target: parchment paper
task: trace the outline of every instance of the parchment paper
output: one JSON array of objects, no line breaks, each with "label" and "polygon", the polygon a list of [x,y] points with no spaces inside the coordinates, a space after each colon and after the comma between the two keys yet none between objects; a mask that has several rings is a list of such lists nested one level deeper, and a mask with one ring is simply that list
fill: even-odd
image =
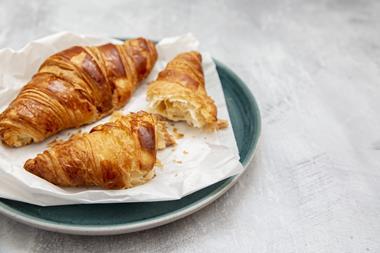
[{"label": "parchment paper", "polygon": [[[177,141],[177,146],[158,152],[158,157],[164,167],[155,167],[156,175],[149,183],[126,190],[105,190],[98,188],[62,188],[54,185],[24,170],[23,166],[26,160],[35,156],[47,148],[47,144],[57,138],[62,139],[68,139],[71,134],[80,130],[74,129],[64,131],[48,139],[42,143],[34,144],[19,148],[10,148],[0,143],[0,197],[21,201],[43,206],[86,203],[112,203],[175,200],[208,186],[214,183],[242,172],[243,168],[239,161],[238,152],[231,125],[226,129],[213,133],[191,128],[182,123],[176,123],[175,127],[185,136]],[[23,85],[27,83],[43,61],[51,54],[75,45],[95,45],[108,42],[121,43],[117,40],[72,34],[67,32],[62,32],[29,43],[22,50],[0,49],[0,111],[3,111],[16,96]],[[120,112],[125,113],[148,109],[145,96],[148,82],[154,80],[158,74],[175,55],[181,52],[198,49],[199,42],[191,33],[181,36],[163,39],[158,43],[157,48],[159,57],[152,72],[137,90],[129,102]],[[229,120],[229,117],[220,81],[213,62],[209,54],[202,52],[207,91],[216,102],[218,109],[218,118]],[[109,116],[99,121],[87,126],[80,128],[82,132],[87,131],[95,126],[108,121]]]}]

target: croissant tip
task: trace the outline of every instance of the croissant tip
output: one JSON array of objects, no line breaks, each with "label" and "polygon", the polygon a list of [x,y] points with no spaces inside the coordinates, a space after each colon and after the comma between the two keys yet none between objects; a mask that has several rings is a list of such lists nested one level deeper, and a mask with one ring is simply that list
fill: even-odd
[{"label": "croissant tip", "polygon": [[35,175],[37,175],[38,167],[37,163],[35,159],[29,159],[25,162],[24,167],[24,169],[29,172]]},{"label": "croissant tip", "polygon": [[38,156],[33,159],[29,159],[25,162],[24,167],[25,170],[33,174],[34,175],[46,180],[54,184],[58,183],[51,170],[51,169],[41,155],[36,155]]}]

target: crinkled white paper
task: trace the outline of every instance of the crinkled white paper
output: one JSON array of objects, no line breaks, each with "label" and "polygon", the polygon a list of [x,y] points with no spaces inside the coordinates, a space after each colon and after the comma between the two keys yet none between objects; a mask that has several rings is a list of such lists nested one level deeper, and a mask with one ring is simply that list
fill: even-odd
[{"label": "crinkled white paper", "polygon": [[[62,139],[67,139],[69,135],[78,131],[78,129],[64,131],[39,144],[34,144],[19,148],[9,148],[0,143],[0,197],[21,201],[43,206],[86,203],[107,203],[152,201],[175,200],[229,177],[241,173],[243,168],[239,161],[238,151],[231,126],[226,129],[213,133],[191,128],[182,123],[178,123],[174,126],[185,136],[177,141],[177,145],[159,152],[158,157],[164,167],[155,167],[156,175],[149,183],[126,190],[105,190],[98,188],[60,188],[24,170],[23,166],[26,160],[35,156],[47,148],[47,144],[57,138]],[[43,38],[30,43],[19,51],[8,49],[0,50],[0,111],[3,111],[16,96],[23,85],[30,80],[44,59],[56,52],[75,45],[95,45],[108,42],[121,43],[114,40],[73,34],[64,32]],[[190,34],[161,40],[157,46],[159,58],[152,72],[145,82],[139,87],[129,103],[120,111],[124,113],[147,109],[147,104],[145,96],[148,82],[155,79],[157,75],[175,55],[181,52],[198,49],[199,42]],[[211,57],[207,53],[203,53],[203,67],[205,75],[207,92],[215,99],[218,109],[218,118],[229,120],[228,113],[220,81]],[[97,122],[81,128],[82,131],[87,131],[96,125],[106,122],[109,116]]]}]

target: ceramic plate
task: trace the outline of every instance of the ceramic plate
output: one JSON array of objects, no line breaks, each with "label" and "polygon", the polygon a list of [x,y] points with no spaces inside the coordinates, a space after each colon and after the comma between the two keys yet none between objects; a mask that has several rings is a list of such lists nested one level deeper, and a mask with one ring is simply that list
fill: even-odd
[{"label": "ceramic plate", "polygon": [[[57,232],[73,234],[94,235],[120,234],[148,229],[175,221],[199,210],[214,201],[229,189],[238,179],[239,175],[224,180],[194,193],[179,200],[172,201],[113,204],[68,205],[64,206],[42,207],[30,204],[0,198],[0,212],[5,215],[20,222],[43,229]],[[260,115],[256,101],[245,84],[229,69],[219,62],[215,61],[224,92],[234,133],[237,143],[242,164],[246,168],[251,160],[256,147],[260,131]]]}]

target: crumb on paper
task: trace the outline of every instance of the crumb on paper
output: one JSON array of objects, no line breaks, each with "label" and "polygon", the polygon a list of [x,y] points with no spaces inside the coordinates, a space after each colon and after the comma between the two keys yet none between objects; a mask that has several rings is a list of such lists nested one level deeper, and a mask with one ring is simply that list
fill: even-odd
[{"label": "crumb on paper", "polygon": [[68,131],[66,134],[66,136],[71,137],[76,134],[79,134],[83,131],[80,129],[79,128],[76,132],[75,129],[73,133],[73,131]]},{"label": "crumb on paper", "polygon": [[172,148],[171,150],[172,152],[176,151],[176,148]]},{"label": "crumb on paper", "polygon": [[176,139],[180,139],[184,137],[184,134],[178,131],[178,129],[174,127],[173,130],[174,135]]},{"label": "crumb on paper", "polygon": [[175,160],[174,158],[173,162],[178,164],[182,164],[182,161],[178,160]]},{"label": "crumb on paper", "polygon": [[187,150],[183,150],[183,154],[185,154],[185,155],[189,153]]},{"label": "crumb on paper", "polygon": [[82,133],[82,129],[81,129],[77,130],[77,131],[72,133],[68,133],[68,135],[70,139],[77,135],[81,134]]},{"label": "crumb on paper", "polygon": [[57,144],[59,144],[63,142],[65,140],[58,138],[55,139],[47,144],[48,147],[51,147]]},{"label": "crumb on paper", "polygon": [[219,128],[219,130],[222,129],[226,128],[230,125],[229,124],[227,120],[218,120],[216,124],[217,131]]},{"label": "crumb on paper", "polygon": [[164,166],[159,159],[156,159],[155,166],[159,168],[163,168]]},{"label": "crumb on paper", "polygon": [[175,133],[175,137],[176,139],[180,139],[184,137],[184,134],[182,133]]}]

